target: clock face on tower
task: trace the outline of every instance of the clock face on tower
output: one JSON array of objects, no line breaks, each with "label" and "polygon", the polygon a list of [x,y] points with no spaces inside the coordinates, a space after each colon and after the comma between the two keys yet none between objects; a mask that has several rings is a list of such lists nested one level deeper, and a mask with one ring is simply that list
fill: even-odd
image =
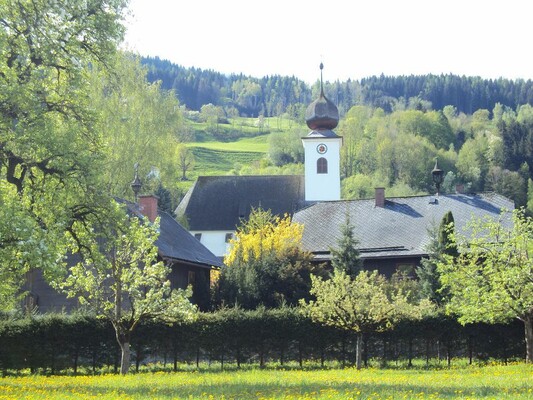
[{"label": "clock face on tower", "polygon": [[324,144],[322,143],[317,146],[317,152],[320,154],[325,154],[327,151],[327,146]]}]

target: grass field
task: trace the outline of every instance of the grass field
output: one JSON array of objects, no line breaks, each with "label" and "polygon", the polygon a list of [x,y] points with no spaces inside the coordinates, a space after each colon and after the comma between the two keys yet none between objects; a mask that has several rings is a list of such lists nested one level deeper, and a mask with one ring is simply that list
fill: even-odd
[{"label": "grass field", "polygon": [[214,399],[533,399],[533,365],[517,364],[508,366],[488,366],[431,370],[371,369],[359,371],[352,369],[306,370],[247,370],[227,372],[216,372],[212,371],[167,373],[163,372],[134,374],[123,377],[115,375],[87,376],[70,377],[66,376],[47,377],[43,376],[8,377],[0,379],[0,399]]},{"label": "grass field", "polygon": [[231,151],[265,153],[268,151],[268,135],[261,135],[255,137],[247,138],[249,137],[243,138],[230,142],[209,141],[207,142],[194,142],[186,144],[190,148],[195,148],[199,147],[221,151]]}]

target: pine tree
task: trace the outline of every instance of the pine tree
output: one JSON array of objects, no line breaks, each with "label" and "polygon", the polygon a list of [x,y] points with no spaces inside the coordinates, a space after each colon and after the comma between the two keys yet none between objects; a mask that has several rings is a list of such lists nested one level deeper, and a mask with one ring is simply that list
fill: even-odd
[{"label": "pine tree", "polygon": [[416,269],[416,273],[420,282],[420,294],[422,298],[427,298],[439,305],[445,303],[447,295],[443,292],[440,280],[440,275],[437,270],[437,263],[442,260],[444,253],[453,257],[459,256],[455,243],[450,239],[453,232],[454,220],[452,212],[448,211],[443,217],[438,228],[429,231],[431,239],[427,247],[429,257],[421,259],[421,265]]},{"label": "pine tree", "polygon": [[360,243],[355,237],[353,231],[353,226],[348,215],[346,215],[346,222],[341,227],[341,237],[338,243],[338,249],[331,249],[333,269],[338,272],[343,271],[349,276],[354,277],[361,271],[363,266],[360,257],[360,253],[356,246]]}]

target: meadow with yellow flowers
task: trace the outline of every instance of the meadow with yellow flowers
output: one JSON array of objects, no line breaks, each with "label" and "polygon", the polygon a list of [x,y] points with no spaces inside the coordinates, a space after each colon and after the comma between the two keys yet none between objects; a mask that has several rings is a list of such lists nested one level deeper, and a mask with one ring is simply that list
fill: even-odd
[{"label": "meadow with yellow flowers", "polygon": [[168,372],[147,372],[122,376],[111,374],[91,376],[54,376],[32,375],[0,378],[0,399],[182,399],[397,399],[533,399],[533,365],[519,363],[511,365],[487,365],[427,370],[421,369],[367,369],[358,371],[353,369],[287,370],[261,370],[257,369],[226,371],[209,370],[172,373]]}]

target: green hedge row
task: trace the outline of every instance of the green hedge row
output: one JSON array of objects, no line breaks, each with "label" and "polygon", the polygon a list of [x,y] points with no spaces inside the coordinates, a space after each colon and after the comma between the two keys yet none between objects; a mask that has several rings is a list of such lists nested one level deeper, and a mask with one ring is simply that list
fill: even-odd
[{"label": "green hedge row", "polygon": [[[338,361],[344,364],[354,363],[355,336],[330,327],[324,327],[314,323],[290,307],[272,310],[243,311],[236,309],[223,310],[215,313],[203,313],[193,322],[170,326],[158,323],[145,323],[139,326],[132,339],[132,348],[137,369],[142,363],[158,361],[177,369],[179,363],[218,362],[223,369],[227,362],[236,364],[253,363],[263,366],[270,361],[276,363],[315,361],[323,364],[327,361]],[[67,370],[77,372],[79,367],[95,370],[103,367],[117,370],[119,360],[119,351],[111,324],[106,321],[83,315],[44,315],[26,319],[0,321],[0,367],[4,372],[29,368],[33,371],[56,373]],[[456,357],[467,357],[473,360],[523,358],[525,348],[522,324],[496,325],[475,324],[462,327],[453,319],[442,316],[415,322],[405,322],[388,332],[365,335],[364,360],[378,360],[383,364],[396,361],[409,362],[415,358],[429,361],[436,358],[450,361]]]}]

